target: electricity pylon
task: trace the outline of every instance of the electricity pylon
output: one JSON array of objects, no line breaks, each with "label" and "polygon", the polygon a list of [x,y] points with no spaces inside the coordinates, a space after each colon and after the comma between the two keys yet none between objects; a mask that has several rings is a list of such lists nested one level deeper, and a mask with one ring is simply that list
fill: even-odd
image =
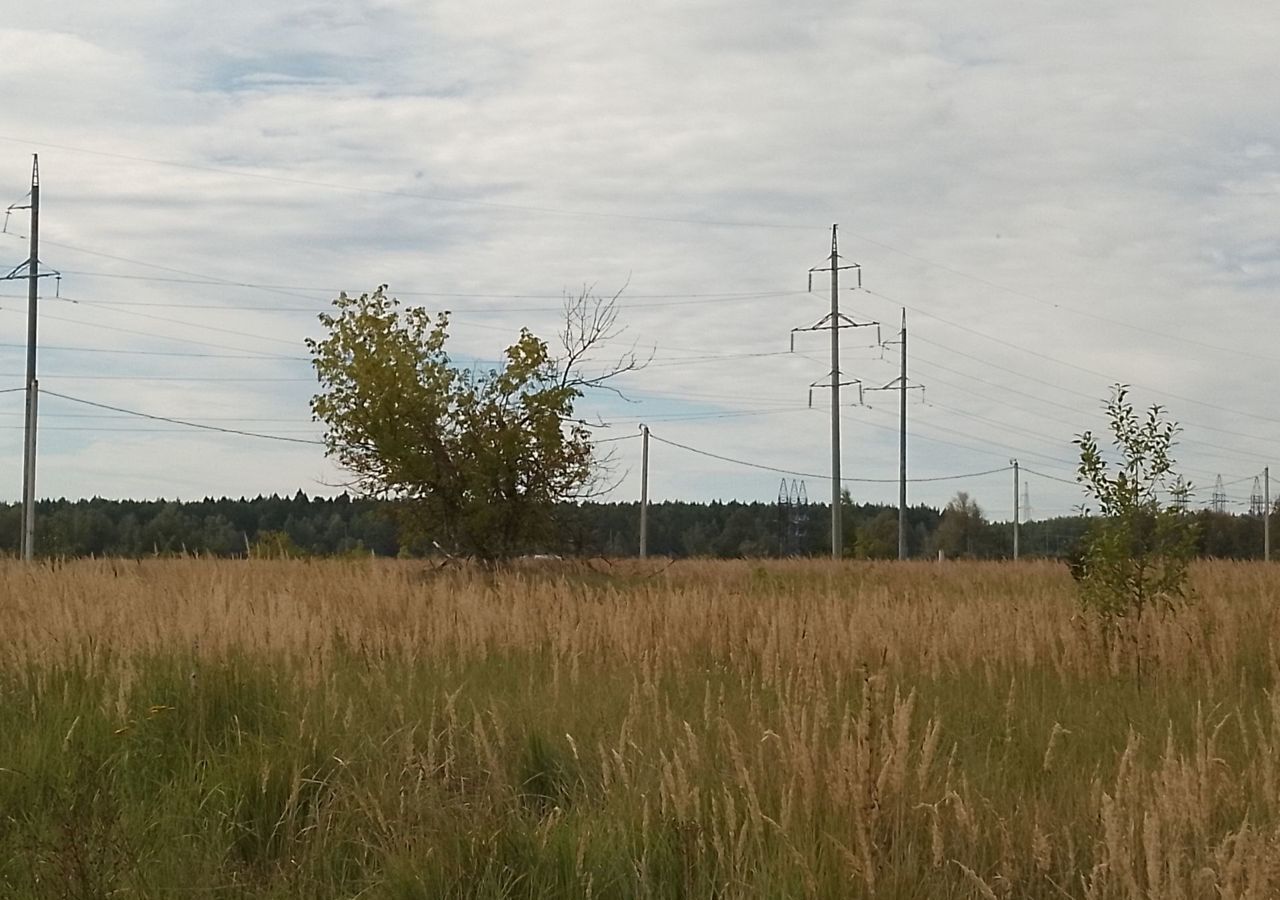
[{"label": "electricity pylon", "polygon": [[6,210],[5,225],[7,231],[9,214],[17,210],[28,210],[30,214],[29,229],[29,257],[0,280],[26,279],[28,283],[27,338],[24,439],[22,512],[22,520],[20,536],[20,552],[23,559],[30,562],[34,555],[36,438],[38,395],[38,381],[36,375],[38,284],[41,277],[61,277],[57,271],[41,272],[39,252],[40,180],[37,154],[33,154],[31,184],[28,204],[11,204]]},{"label": "electricity pylon", "polygon": [[803,544],[808,516],[807,488],[804,481],[793,480],[789,483],[784,477],[780,484],[778,498],[779,524],[779,554],[784,557],[793,556],[799,553]]},{"label": "electricity pylon", "polygon": [[866,389],[866,391],[882,391],[897,390],[900,396],[899,510],[898,519],[898,559],[904,561],[907,557],[907,395],[907,390],[920,390],[923,397],[924,386],[909,383],[907,373],[907,342],[906,309],[902,308],[902,312],[900,333],[898,341],[882,341],[879,346],[899,345],[901,350],[900,375],[880,387]]},{"label": "electricity pylon", "polygon": [[861,270],[858,264],[841,265],[837,240],[837,225],[833,224],[830,256],[826,267],[814,267],[809,269],[809,288],[811,292],[814,272],[830,272],[831,279],[830,312],[811,327],[792,329],[791,344],[793,351],[796,332],[830,331],[831,360],[830,383],[826,385],[816,382],[810,384],[810,403],[814,387],[830,387],[832,394],[831,417],[831,521],[832,557],[840,560],[843,548],[841,506],[840,388],[857,382],[843,382],[840,365],[839,334],[843,328],[878,326],[877,322],[857,322],[839,311],[839,272],[849,270],[857,271],[858,287],[861,287]]},{"label": "electricity pylon", "polygon": [[1213,513],[1225,513],[1227,500],[1224,488],[1222,476],[1218,475],[1216,478],[1215,485],[1211,497],[1211,501],[1210,506]]}]

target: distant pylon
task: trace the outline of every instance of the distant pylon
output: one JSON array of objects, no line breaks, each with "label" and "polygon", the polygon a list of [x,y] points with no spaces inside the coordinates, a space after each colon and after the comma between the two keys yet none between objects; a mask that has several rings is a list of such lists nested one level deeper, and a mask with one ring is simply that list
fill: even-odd
[{"label": "distant pylon", "polygon": [[789,483],[784,477],[780,482],[778,498],[779,556],[797,556],[801,551],[806,536],[808,521],[808,507],[807,488],[805,482],[793,480]]},{"label": "distant pylon", "polygon": [[1265,509],[1265,504],[1259,476],[1255,476],[1253,480],[1253,484],[1250,497],[1249,516],[1261,517]]},{"label": "distant pylon", "polygon": [[1172,490],[1172,506],[1181,512],[1185,512],[1188,507],[1191,490],[1191,486],[1182,475],[1178,475]]},{"label": "distant pylon", "polygon": [[778,508],[778,526],[779,556],[785,557],[791,554],[789,544],[792,498],[786,478],[781,478],[780,483],[777,502]]},{"label": "distant pylon", "polygon": [[1032,509],[1029,491],[1029,483],[1024,480],[1023,488],[1022,517],[1024,521],[1028,522],[1032,520]]},{"label": "distant pylon", "polygon": [[797,485],[793,480],[793,501],[791,507],[791,534],[794,553],[798,555],[802,552],[807,536],[809,517],[807,490],[806,482],[802,480]]},{"label": "distant pylon", "polygon": [[1213,492],[1211,498],[1211,510],[1216,513],[1226,513],[1226,496],[1224,488],[1222,476],[1217,475]]}]

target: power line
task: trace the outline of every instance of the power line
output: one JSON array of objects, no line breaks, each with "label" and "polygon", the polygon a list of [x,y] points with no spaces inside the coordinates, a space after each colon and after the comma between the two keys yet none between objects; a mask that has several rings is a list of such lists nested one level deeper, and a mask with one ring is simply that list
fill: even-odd
[{"label": "power line", "polygon": [[[249,431],[149,413],[76,397],[45,389],[41,391],[42,395],[49,396],[95,408],[107,410],[124,416],[142,418],[197,429],[241,436],[326,447],[326,442],[320,440],[291,437],[286,435]],[[69,426],[57,430],[105,431],[112,430],[147,431],[152,429],[116,429],[99,426],[82,427],[78,426]],[[610,438],[593,439],[592,443],[597,444],[609,443],[633,439],[640,435],[629,434]],[[25,390],[23,387],[5,390],[0,390],[0,393]]]},{"label": "power line", "polygon": [[[134,349],[40,344],[41,352],[65,352],[168,357],[210,359],[256,360],[310,362],[310,358],[302,357],[257,355],[249,353],[231,354],[220,354],[185,351],[161,351]],[[0,342],[0,349],[20,349],[26,345],[10,342]],[[157,334],[156,337],[164,337]]]},{"label": "power line", "polygon": [[91,407],[107,410],[127,415],[209,431],[278,441],[319,446],[326,446],[324,441],[248,431],[153,414],[83,399],[47,390],[41,390],[42,396],[50,396]]},{"label": "power line", "polygon": [[213,166],[150,158],[4,136],[0,136],[0,141],[61,150],[121,160],[286,184],[382,196],[422,200],[432,202],[474,206],[500,210],[596,219],[612,219],[703,226],[789,230],[813,230],[812,226],[793,224],[703,219],[577,210],[534,205],[528,205],[398,190],[381,189],[295,177],[250,172]]},{"label": "power line", "polygon": [[[664,438],[651,433],[652,439],[699,455],[730,463],[792,476],[811,478],[826,478],[828,475],[803,472],[752,462],[718,454]],[[918,483],[946,481],[978,477],[1008,471],[1011,467],[1005,466],[1000,468],[978,472],[910,479],[909,481]],[[860,483],[875,483],[898,484],[899,478],[878,479],[841,477],[841,482]]]},{"label": "power line", "polygon": [[[294,417],[262,417],[240,416],[203,416],[202,421],[251,422],[261,422],[282,423],[294,425],[312,424],[313,420]],[[84,419],[114,421],[127,420],[129,416],[103,413],[49,412],[41,412],[41,419]],[[9,417],[22,414],[18,412],[0,411],[0,416]]]},{"label": "power line", "polygon": [[[692,357],[684,359],[660,360],[652,365],[659,367],[665,367],[678,366],[682,365],[686,362],[693,363],[704,361],[713,361],[721,359],[727,359],[761,357],[773,355],[781,355],[783,354],[758,353],[746,353],[742,354],[730,354],[708,355],[700,358]],[[974,360],[1012,374],[1017,374],[1020,378],[1025,376],[1012,370],[994,363],[989,360],[967,354],[945,345],[930,341],[926,338],[920,338],[927,342],[934,343],[938,346],[949,351]],[[943,366],[935,362],[933,365],[937,367],[954,373],[966,378],[978,381],[985,384],[1025,396],[1030,397],[1033,396],[1026,393],[1009,387],[984,380],[973,375]],[[1255,440],[1266,440],[1255,436],[1216,427],[1207,425],[1203,426],[1197,426],[1211,431],[1215,431],[1240,437],[1244,437]],[[192,327],[205,327],[192,322],[156,316],[149,316],[139,313],[128,313],[135,315]],[[1200,441],[1190,438],[1184,438],[1184,442],[1188,444],[1200,444],[1204,446],[1227,451],[1228,453],[1239,452],[1236,448],[1229,448],[1208,442]],[[237,335],[249,337],[254,339],[273,340],[280,340],[259,335],[225,329],[214,329]],[[1046,386],[1066,390],[1070,393],[1088,399],[1094,399],[1085,394],[1063,388],[1059,385],[1033,378],[1029,380],[1037,381]],[[59,298],[66,299],[74,303],[88,303],[94,305],[103,305],[105,306],[116,305],[114,301],[87,301],[76,298]],[[284,286],[264,285],[258,285],[247,283],[239,283],[224,281],[211,281],[207,282],[217,284],[226,283],[243,284],[241,285],[267,289],[274,289]],[[749,292],[742,292],[724,296],[734,299],[753,296],[767,296],[769,292],[758,292],[756,295]],[[1070,407],[1051,401],[1045,401],[1041,398],[1032,398],[1042,402],[1047,402],[1073,412],[1077,411]],[[1059,422],[1063,421],[1045,415],[1037,410],[1030,410],[1034,413],[1044,418]],[[184,306],[188,306],[197,307],[187,304],[171,304],[175,308],[180,308]],[[306,361],[302,356],[294,358],[299,361]],[[163,304],[137,304],[140,305],[151,305],[160,306]],[[216,305],[209,305],[208,308],[220,308]],[[482,327],[474,323],[470,323],[474,327]],[[257,307],[257,309],[265,310],[270,308]],[[125,259],[124,257],[110,257],[112,258]],[[174,339],[167,336],[161,336],[167,339]],[[465,325],[469,323],[460,322],[458,324]],[[146,265],[155,265],[147,263],[140,263]],[[876,294],[887,299],[884,295]],[[84,252],[97,252],[87,250]],[[1247,455],[1258,456],[1251,453]],[[168,268],[158,266],[156,268]],[[284,343],[290,343],[286,341],[281,341]],[[111,256],[107,254],[100,254],[102,255]],[[926,315],[932,315],[927,312]],[[118,305],[126,305],[122,303]]]},{"label": "power line", "polygon": [[792,407],[794,408],[776,409],[745,410],[717,413],[682,413],[645,415],[647,421],[681,422],[720,419],[740,418],[812,412],[808,407]]},{"label": "power line", "polygon": [[[82,432],[144,433],[190,433],[189,427],[166,428],[162,427],[150,427],[102,426],[42,425],[41,432],[53,431]],[[17,425],[0,425],[0,430],[21,430],[23,426]],[[299,431],[290,433],[313,433],[310,431]],[[46,390],[41,394],[48,394]]]},{"label": "power line", "polygon": [[[961,449],[975,454],[1003,457],[1008,455],[1009,449],[990,442],[985,442],[988,446],[996,449],[990,450],[959,443],[913,430],[911,435],[913,440],[923,440],[927,442]],[[860,427],[867,427],[898,434],[900,430],[898,426],[888,426],[845,417],[845,421],[856,423]],[[880,412],[875,407],[864,407],[874,412]],[[958,434],[961,432],[952,432]]]},{"label": "power line", "polygon": [[[140,374],[99,374],[49,373],[42,374],[42,379],[100,381],[149,382],[215,383],[219,382],[236,383],[312,383],[316,379],[307,377],[237,376],[183,376]],[[13,373],[0,375],[0,377],[14,377]]]},{"label": "power line", "polygon": [[[220,279],[210,276],[178,278],[127,273],[111,273],[69,269],[63,269],[62,274],[87,277],[199,286],[233,287],[270,292],[308,291],[325,295],[330,299],[342,292],[350,292],[350,288],[294,286]],[[760,290],[762,291],[665,293],[651,294],[625,293],[621,299],[627,308],[672,306],[745,301],[804,295],[809,292],[791,289]],[[390,292],[397,297],[423,297],[447,299],[483,299],[502,300],[525,299],[563,299],[566,294],[534,293],[492,293],[410,290],[395,289]],[[227,309],[311,313],[323,312],[325,307],[284,306],[266,307],[254,305],[163,303],[144,301],[95,301],[100,303],[121,306]],[[561,311],[563,306],[534,307],[523,306],[506,308],[478,308],[467,312],[502,313],[545,311]],[[630,299],[650,299],[672,301],[638,304],[630,303]],[[141,265],[151,265],[143,261],[117,257],[109,257]]]},{"label": "power line", "polygon": [[[1010,386],[990,381],[960,370],[950,368],[932,360],[926,360],[925,365],[958,375],[962,378],[1028,398],[1040,404],[1053,406],[1073,414],[1085,414],[1082,410],[1044,397],[1037,396]],[[1177,441],[1181,444],[1196,444],[1230,452],[1237,452],[1236,448],[1216,444],[1184,436],[1187,430],[1203,430],[1266,443],[1272,442],[1269,438],[1196,422],[1181,421],[1184,432]],[[1061,418],[1048,415],[1040,409],[1012,404],[1005,400],[986,397],[994,403],[1070,427],[1077,427]],[[930,342],[943,349],[1021,377],[1019,372],[963,353],[943,344]],[[972,395],[972,391],[931,375],[932,380],[961,389]],[[1060,388],[1065,391],[1092,400],[1097,399],[1081,393]]]},{"label": "power line", "polygon": [[[1053,465],[1073,466],[1072,462],[1042,452],[1021,447],[1016,447],[983,439],[974,435],[971,431],[962,431],[932,422],[923,422],[923,426],[971,440],[975,440],[982,444],[994,448],[994,452],[972,448],[966,448],[975,452],[984,453],[988,455],[1006,456],[1011,452],[1016,452],[1021,456],[1025,455],[1038,457]],[[873,407],[868,407],[872,412],[879,413],[883,410]],[[918,431],[912,433],[918,435]]]},{"label": "power line", "polygon": [[[139,312],[129,309],[118,309],[117,313],[155,321],[208,331],[293,346],[297,346],[299,341],[290,340],[215,326],[202,323]],[[71,304],[91,308],[94,304],[85,303],[75,298],[64,295],[55,299]]]},{"label": "power line", "polygon": [[[863,289],[870,293],[951,326],[993,342],[1068,368],[1074,369],[1105,380],[1111,383],[1121,379],[1030,349],[949,320],[935,314],[871,290]],[[1135,382],[1129,381],[1128,383],[1147,391],[1181,401],[1227,413],[1249,417],[1272,424],[1280,424],[1280,419],[1269,418],[1252,412],[1234,409],[1211,403],[1201,401]],[[1053,384],[1048,382],[1048,386],[1066,390],[1070,393],[1077,393]]]},{"label": "power line", "polygon": [[[808,230],[813,226],[790,223],[735,221],[578,210],[546,206],[508,203],[411,191],[385,189],[226,168],[145,157],[0,135],[0,141],[51,148],[108,158],[265,181],[384,196],[400,197],[505,210],[587,218],[641,221],[708,226],[789,230]],[[1005,285],[857,232],[847,231],[855,239],[922,264],[1049,308],[1196,346],[1238,356],[1243,354],[1274,363],[1275,358],[1210,343],[1104,316],[1042,298],[1032,293]]]},{"label": "power line", "polygon": [[1235,356],[1244,355],[1268,362],[1280,362],[1280,358],[1247,352],[1234,347],[1218,345],[1104,316],[1044,299],[1034,294],[998,283],[985,278],[883,243],[867,237],[854,234],[855,238],[926,265],[1020,298],[1028,300],[1046,307],[1114,325],[1203,348],[1231,354]]},{"label": "power line", "polygon": [[1022,471],[1028,474],[1032,474],[1045,479],[1079,487],[1079,482],[1055,476],[1050,475],[1022,466]]},{"label": "power line", "polygon": [[666,368],[690,364],[696,364],[719,361],[792,356],[793,354],[788,351],[771,351],[767,352],[732,353],[728,354],[710,354],[703,356],[699,356],[668,358],[659,358],[655,361],[646,364],[645,368]]},{"label": "power line", "polygon": [[[200,346],[251,353],[257,358],[270,359],[280,359],[281,355],[264,352],[256,352],[249,348],[179,337],[103,324],[87,322],[77,319],[60,316],[41,311],[41,320],[53,320],[102,331],[108,331]],[[1,306],[0,311],[17,312]]]}]

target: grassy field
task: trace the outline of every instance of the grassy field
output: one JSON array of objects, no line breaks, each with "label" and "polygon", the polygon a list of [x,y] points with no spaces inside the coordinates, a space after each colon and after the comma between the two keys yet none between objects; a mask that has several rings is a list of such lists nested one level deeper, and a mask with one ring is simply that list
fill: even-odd
[{"label": "grassy field", "polygon": [[1199,898],[1280,896],[1280,699],[1276,698],[1280,573],[1258,564],[1201,564],[1193,574],[1199,603],[1176,618],[1148,620],[1138,642],[1109,645],[1078,612],[1066,567],[1050,564],[681,563],[671,566],[557,564],[496,574],[384,561],[330,562],[158,560],[0,566],[0,896],[328,898],[560,897]]}]

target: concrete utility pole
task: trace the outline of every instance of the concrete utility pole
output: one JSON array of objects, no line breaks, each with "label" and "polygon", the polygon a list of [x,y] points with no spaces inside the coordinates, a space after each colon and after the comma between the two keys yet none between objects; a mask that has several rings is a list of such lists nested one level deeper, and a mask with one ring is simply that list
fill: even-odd
[{"label": "concrete utility pole", "polygon": [[1020,500],[1019,489],[1019,463],[1017,459],[1011,459],[1013,474],[1013,560],[1019,560],[1019,517],[1020,511],[1019,504]]},{"label": "concrete utility pole", "polygon": [[35,479],[38,384],[36,377],[37,321],[39,265],[39,185],[38,156],[33,154],[30,209],[30,246],[28,264],[28,324],[26,376],[26,412],[24,433],[23,508],[23,525],[21,545],[23,560],[32,560],[34,549],[35,510]]},{"label": "concrete utility pole", "polygon": [[907,559],[907,393],[908,388],[907,371],[907,338],[906,311],[905,306],[902,311],[900,340],[901,339],[900,398],[900,459],[898,533],[898,560]]},{"label": "concrete utility pole", "polygon": [[830,332],[832,383],[831,427],[832,515],[832,557],[840,560],[843,551],[841,493],[841,434],[839,412],[840,377],[839,336],[839,320],[837,225],[832,225],[832,246],[830,260],[831,291]]},{"label": "concrete utility pole", "polygon": [[908,390],[919,390],[923,393],[924,389],[922,385],[909,383],[907,373],[907,342],[906,309],[902,308],[900,337],[897,341],[882,341],[880,346],[885,347],[897,344],[901,349],[900,373],[898,377],[879,387],[864,388],[864,393],[895,390],[899,393],[900,410],[899,447],[899,477],[898,560],[907,559],[907,394]]},{"label": "concrete utility pole", "polygon": [[1271,509],[1269,482],[1269,466],[1264,468],[1263,474],[1264,488],[1263,529],[1264,537],[1264,561],[1269,561],[1271,553],[1270,529]]},{"label": "concrete utility pole", "polygon": [[833,224],[829,266],[809,269],[809,286],[812,291],[812,277],[815,272],[831,272],[830,313],[812,327],[792,329],[792,350],[795,332],[829,330],[831,351],[831,382],[826,386],[816,382],[810,385],[810,399],[813,387],[830,387],[832,391],[831,420],[831,518],[832,558],[841,559],[843,546],[841,507],[841,440],[839,410],[841,386],[859,383],[855,381],[846,382],[841,380],[839,349],[839,332],[841,328],[879,325],[875,322],[859,323],[839,313],[839,272],[843,270],[858,270],[860,286],[860,267],[856,264],[840,266],[837,239],[837,225]]},{"label": "concrete utility pole", "polygon": [[38,383],[36,375],[38,292],[39,279],[46,275],[61,276],[55,271],[40,273],[39,235],[40,186],[39,181],[38,155],[33,154],[30,199],[27,205],[12,204],[7,208],[5,219],[6,230],[9,212],[26,209],[30,211],[29,258],[0,279],[15,280],[24,277],[28,280],[28,330],[25,388],[26,405],[24,426],[22,512],[20,531],[20,553],[23,560],[31,561],[34,551],[36,435],[38,396]]},{"label": "concrete utility pole", "polygon": [[639,557],[644,560],[647,556],[647,522],[648,488],[649,431],[647,425],[640,425],[642,436],[642,461],[640,515],[639,544]]}]

